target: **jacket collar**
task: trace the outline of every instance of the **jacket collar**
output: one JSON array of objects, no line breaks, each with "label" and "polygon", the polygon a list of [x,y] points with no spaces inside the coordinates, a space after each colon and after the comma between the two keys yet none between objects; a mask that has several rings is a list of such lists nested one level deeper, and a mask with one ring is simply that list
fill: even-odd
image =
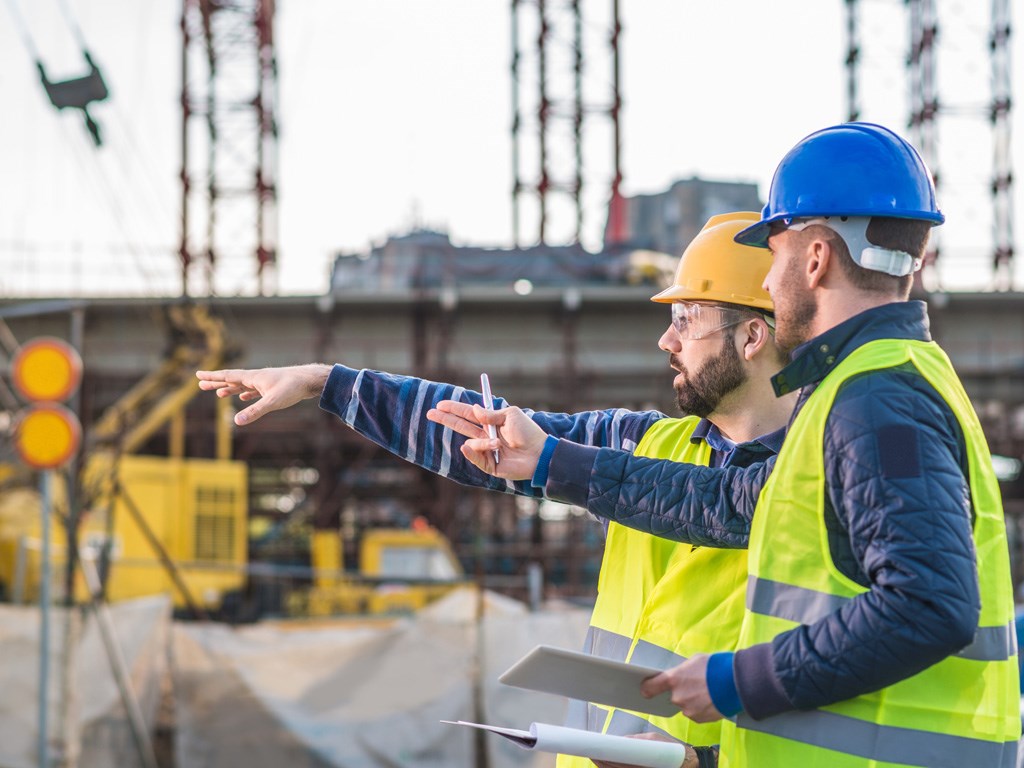
[{"label": "jacket collar", "polygon": [[781,396],[810,384],[819,382],[847,356],[866,343],[880,339],[905,339],[931,342],[926,303],[917,300],[887,304],[869,309],[846,320],[796,348],[791,354],[791,362],[771,379],[776,396]]}]

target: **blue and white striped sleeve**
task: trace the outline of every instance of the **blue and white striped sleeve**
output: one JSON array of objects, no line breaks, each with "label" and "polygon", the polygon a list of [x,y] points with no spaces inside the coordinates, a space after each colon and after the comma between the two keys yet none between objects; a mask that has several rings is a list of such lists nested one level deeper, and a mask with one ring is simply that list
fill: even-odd
[{"label": "blue and white striped sleeve", "polygon": [[584,412],[574,414],[530,412],[531,417],[547,434],[584,445],[609,448],[633,452],[643,436],[655,422],[667,416],[657,411],[634,412],[622,409]]},{"label": "blue and white striped sleeve", "polygon": [[462,484],[510,493],[540,497],[540,490],[531,488],[528,481],[515,483],[483,473],[464,458],[459,449],[466,438],[425,418],[425,413],[439,402],[447,399],[482,404],[482,395],[453,385],[366,369],[358,370],[335,364],[321,395],[320,407],[342,419],[352,429],[397,456],[437,474]]},{"label": "blue and white striped sleeve", "polygon": [[[335,364],[321,395],[320,407],[340,418],[355,431],[399,457],[442,476],[466,485],[536,497],[543,496],[542,490],[531,486],[529,481],[512,482],[490,476],[480,471],[462,456],[460,447],[466,438],[425,418],[426,412],[442,400],[450,399],[468,403],[483,404],[482,394],[457,386],[366,369],[358,370]],[[526,411],[547,433],[586,444],[632,451],[649,426],[664,416],[654,410],[637,413],[617,409],[576,414],[557,414]],[[503,399],[495,398],[495,408],[508,405]]]}]

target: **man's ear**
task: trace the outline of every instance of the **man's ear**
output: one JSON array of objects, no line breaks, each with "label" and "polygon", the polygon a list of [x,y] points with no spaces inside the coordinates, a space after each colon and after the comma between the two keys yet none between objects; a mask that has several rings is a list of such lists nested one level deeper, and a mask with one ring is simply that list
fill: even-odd
[{"label": "man's ear", "polygon": [[805,272],[808,288],[813,289],[819,287],[827,274],[836,256],[832,243],[828,239],[815,237],[808,245],[808,257],[805,267]]},{"label": "man's ear", "polygon": [[745,361],[749,361],[769,342],[770,334],[767,325],[763,320],[751,318],[740,325],[736,337],[739,353]]}]

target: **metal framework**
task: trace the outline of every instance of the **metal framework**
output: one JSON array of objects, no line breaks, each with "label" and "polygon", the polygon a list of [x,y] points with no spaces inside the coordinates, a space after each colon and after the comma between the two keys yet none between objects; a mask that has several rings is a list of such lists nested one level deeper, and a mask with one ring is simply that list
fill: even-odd
[{"label": "metal framework", "polygon": [[993,166],[991,184],[993,211],[993,267],[996,287],[1005,290],[1012,289],[1012,261],[1014,253],[1013,200],[1013,183],[1011,153],[1011,56],[1010,52],[1011,18],[1010,0],[992,0],[989,44],[991,53],[992,79],[992,93],[989,114],[993,132]]},{"label": "metal framework", "polygon": [[847,121],[857,121],[860,116],[860,105],[858,92],[860,47],[859,26],[859,12],[858,0],[844,0],[846,8],[847,55],[845,61],[847,80]]},{"label": "metal framework", "polygon": [[553,215],[552,196],[559,195],[569,198],[575,217],[569,229],[571,241],[579,242],[584,224],[584,191],[594,180],[584,158],[585,132],[593,117],[609,118],[611,125],[612,160],[611,197],[618,197],[622,179],[621,162],[619,43],[621,32],[618,0],[612,0],[607,35],[611,83],[610,104],[604,95],[602,104],[589,104],[588,55],[581,0],[511,0],[511,34],[513,209],[513,239],[517,248],[524,244],[522,206],[524,198],[535,198],[537,205],[536,242],[547,243],[551,237]]},{"label": "metal framework", "polygon": [[[912,138],[935,177],[937,188],[942,182],[938,149],[938,125],[941,115],[984,116],[991,125],[993,155],[990,182],[992,214],[992,253],[993,287],[1008,291],[1013,288],[1014,224],[1013,180],[1011,154],[1011,123],[1012,95],[1011,38],[1012,25],[1010,0],[991,0],[988,43],[991,72],[991,96],[983,110],[941,103],[937,80],[937,62],[940,24],[936,0],[903,0],[907,10],[910,39],[906,62],[909,103],[909,126]],[[844,0],[846,8],[846,39],[847,113],[849,121],[859,119],[862,107],[859,89],[861,56],[859,0]],[[934,278],[934,264],[939,254],[939,230],[934,230],[930,242],[930,251],[926,256],[926,267]]]},{"label": "metal framework", "polygon": [[277,70],[274,43],[275,0],[182,0],[182,126],[182,190],[180,255],[183,294],[268,293],[268,268],[275,265],[277,253]]},{"label": "metal framework", "polygon": [[[910,105],[909,126],[912,138],[933,175],[936,189],[940,188],[941,180],[937,149],[937,117],[939,110],[939,102],[936,77],[936,41],[939,31],[936,0],[907,0],[910,17],[910,43],[907,61]],[[924,259],[924,270],[934,273],[934,266],[940,254],[939,232],[933,232],[929,240],[929,247]]]}]

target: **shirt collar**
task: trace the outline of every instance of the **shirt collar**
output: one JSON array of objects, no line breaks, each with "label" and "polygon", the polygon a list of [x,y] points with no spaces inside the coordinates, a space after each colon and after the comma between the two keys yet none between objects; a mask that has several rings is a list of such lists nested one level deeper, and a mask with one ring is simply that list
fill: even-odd
[{"label": "shirt collar", "polygon": [[823,379],[831,370],[856,349],[871,341],[884,338],[931,341],[926,303],[919,301],[904,301],[873,307],[846,320],[796,348],[791,354],[791,361],[771,379],[777,397],[781,396]]},{"label": "shirt collar", "polygon": [[[748,442],[737,445],[744,445],[759,444],[772,453],[777,454],[781,448],[787,428],[783,427],[772,432],[759,436]],[[713,430],[718,439],[725,439],[715,425],[706,418],[702,418],[691,435],[691,443],[698,443],[702,441],[707,441],[715,447],[708,439],[709,433]]]}]

